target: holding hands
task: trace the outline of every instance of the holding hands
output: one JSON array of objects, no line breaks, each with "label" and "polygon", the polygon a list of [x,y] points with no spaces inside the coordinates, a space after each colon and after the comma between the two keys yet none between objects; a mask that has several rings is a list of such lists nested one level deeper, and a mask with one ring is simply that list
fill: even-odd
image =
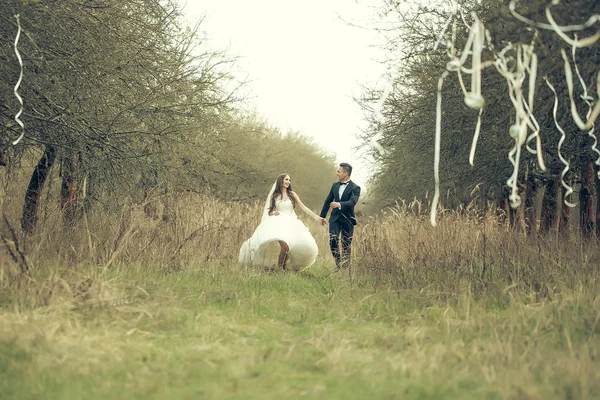
[{"label": "holding hands", "polygon": [[[341,203],[339,202],[335,202],[335,201],[330,203],[329,209],[332,210],[336,208],[342,209],[341,208]],[[326,225],[327,223],[326,219],[322,217],[320,221],[321,225]]]},{"label": "holding hands", "polygon": [[[332,210],[336,208],[340,208],[341,210],[341,203],[339,202],[335,202],[335,201],[330,203],[329,209]],[[326,225],[327,223],[326,219],[322,217],[320,221],[321,225]]]}]

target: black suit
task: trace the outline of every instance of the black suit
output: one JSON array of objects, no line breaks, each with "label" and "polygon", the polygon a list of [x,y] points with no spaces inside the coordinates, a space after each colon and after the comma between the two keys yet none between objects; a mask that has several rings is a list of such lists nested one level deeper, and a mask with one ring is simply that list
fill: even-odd
[{"label": "black suit", "polygon": [[[330,207],[330,203],[335,201],[341,203],[341,208],[336,208],[332,209],[329,221],[330,243],[331,251],[336,263],[336,271],[345,266],[349,266],[351,251],[351,245],[354,227],[357,223],[355,217],[354,208],[358,201],[360,196],[360,186],[349,180],[340,199],[339,193],[341,182],[334,183],[325,201],[320,214],[322,218],[326,217]],[[340,253],[339,239],[340,233],[342,241],[342,250]]]}]

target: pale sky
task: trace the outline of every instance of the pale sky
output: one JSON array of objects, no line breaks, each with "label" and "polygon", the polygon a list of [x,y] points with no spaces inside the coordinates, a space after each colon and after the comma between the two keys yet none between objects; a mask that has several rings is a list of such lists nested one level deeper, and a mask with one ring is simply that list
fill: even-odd
[{"label": "pale sky", "polygon": [[347,161],[355,167],[353,179],[360,184],[366,183],[369,165],[353,148],[359,143],[355,137],[365,125],[360,107],[352,101],[352,96],[359,97],[361,93],[360,83],[370,86],[377,83],[386,70],[377,60],[382,58],[382,52],[374,47],[380,39],[373,30],[349,26],[344,20],[363,26],[372,26],[382,0],[181,0],[185,7],[186,16],[191,26],[205,16],[200,28],[207,36],[207,44],[210,48],[227,49],[230,56],[240,56],[237,62],[240,78],[251,81],[246,89],[250,94],[249,101],[265,119],[285,132],[289,130],[296,131],[310,137],[323,148],[335,154],[337,162]]}]

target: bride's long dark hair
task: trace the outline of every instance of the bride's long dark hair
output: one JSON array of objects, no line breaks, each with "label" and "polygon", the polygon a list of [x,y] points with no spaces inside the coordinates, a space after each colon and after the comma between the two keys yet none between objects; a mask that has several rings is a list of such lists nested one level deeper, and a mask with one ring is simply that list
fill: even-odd
[{"label": "bride's long dark hair", "polygon": [[[286,173],[285,173],[278,176],[275,187],[274,191],[271,197],[269,211],[268,209],[269,216],[276,208],[275,204],[278,197],[282,197],[283,183],[286,176],[290,176]],[[295,200],[292,194],[292,185],[290,184],[286,191],[289,198],[292,204],[295,209],[296,204]]]}]

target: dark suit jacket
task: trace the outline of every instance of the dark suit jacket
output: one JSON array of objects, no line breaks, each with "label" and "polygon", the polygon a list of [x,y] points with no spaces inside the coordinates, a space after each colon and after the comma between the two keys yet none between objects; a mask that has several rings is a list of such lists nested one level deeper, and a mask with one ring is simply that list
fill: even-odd
[{"label": "dark suit jacket", "polygon": [[353,225],[357,224],[354,211],[354,208],[358,201],[360,196],[360,187],[350,180],[342,195],[341,200],[339,197],[340,182],[334,183],[325,201],[319,217],[325,218],[329,210],[330,204],[332,201],[340,202],[341,206],[341,210],[338,208],[333,209],[331,213],[329,223],[334,223],[339,220],[342,222],[349,222]]}]

